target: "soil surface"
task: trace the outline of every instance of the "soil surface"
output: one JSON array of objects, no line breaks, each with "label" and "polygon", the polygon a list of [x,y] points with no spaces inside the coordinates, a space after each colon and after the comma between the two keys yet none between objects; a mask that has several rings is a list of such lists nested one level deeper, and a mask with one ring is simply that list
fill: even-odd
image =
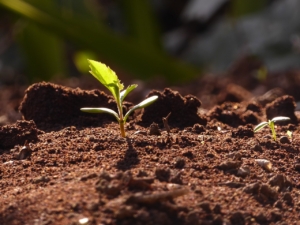
[{"label": "soil surface", "polygon": [[[126,138],[121,138],[118,123],[108,114],[90,114],[79,111],[80,107],[105,107],[116,109],[114,100],[102,91],[75,89],[50,83],[35,83],[27,89],[23,98],[19,90],[16,95],[7,95],[12,99],[22,99],[19,109],[21,114],[16,111],[20,101],[2,110],[3,120],[0,132],[0,225],[27,224],[47,225],[54,224],[171,224],[210,224],[214,225],[271,224],[300,224],[300,143],[299,114],[295,103],[300,100],[299,87],[299,72],[295,71],[284,77],[279,89],[275,89],[277,76],[273,76],[266,81],[251,80],[246,82],[244,77],[237,77],[238,66],[231,70],[229,75],[221,79],[216,78],[204,79],[187,86],[161,89],[148,92],[148,96],[158,95],[158,100],[147,108],[133,114],[126,125]],[[256,133],[252,130],[256,124],[276,116],[289,116],[291,121],[276,123],[277,139],[273,139],[270,129],[266,127]],[[125,102],[124,112],[134,106],[132,102]]]}]

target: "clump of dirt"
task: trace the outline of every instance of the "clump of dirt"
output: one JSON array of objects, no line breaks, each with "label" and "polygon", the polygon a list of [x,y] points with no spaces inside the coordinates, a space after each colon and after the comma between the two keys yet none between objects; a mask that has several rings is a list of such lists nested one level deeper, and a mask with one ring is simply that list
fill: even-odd
[{"label": "clump of dirt", "polygon": [[[92,114],[81,112],[79,108],[86,107],[104,107],[117,110],[115,101],[112,97],[107,95],[103,92],[98,90],[84,91],[78,88],[74,89],[50,83],[43,82],[41,83],[34,84],[25,91],[25,96],[20,106],[20,110],[25,120],[34,120],[38,128],[44,130],[54,130],[61,129],[67,126],[100,126],[105,122],[115,121],[114,117],[108,114]],[[126,102],[124,104],[124,111],[127,112],[127,107],[132,105]]]},{"label": "clump of dirt", "polygon": [[3,149],[8,149],[13,147],[16,145],[24,145],[25,141],[35,142],[38,141],[38,134],[42,133],[37,129],[37,128],[34,122],[35,121],[24,121],[18,120],[15,124],[2,126],[0,128],[0,140],[1,140],[0,144],[0,148]]},{"label": "clump of dirt", "polygon": [[216,119],[217,120],[232,127],[238,127],[239,125],[252,124],[258,124],[261,120],[261,107],[257,104],[252,102],[243,104],[239,103],[226,102],[219,106],[216,106],[207,113],[207,116],[212,120]]},{"label": "clump of dirt", "polygon": [[242,86],[230,83],[230,84],[227,85],[226,88],[219,93],[217,99],[218,97],[218,103],[231,102],[238,102],[247,101],[251,99],[253,97],[251,93],[244,88]]},{"label": "clump of dirt", "polygon": [[197,123],[202,125],[206,125],[207,121],[204,117],[201,117],[198,113],[198,109],[201,105],[201,101],[196,97],[191,95],[187,95],[183,97],[176,91],[167,88],[162,92],[154,90],[149,93],[148,97],[155,95],[159,98],[151,105],[143,109],[142,113],[138,122],[138,124],[145,126],[149,126],[153,122],[163,126],[162,118],[166,117],[171,113],[168,118],[168,122],[171,127],[178,127],[182,128],[185,127],[192,126]]},{"label": "clump of dirt", "polygon": [[276,99],[272,102],[266,105],[266,113],[267,119],[271,119],[278,116],[283,116],[288,117],[290,118],[292,123],[297,124],[298,122],[295,113],[296,104],[293,97],[291,96],[286,95]]}]

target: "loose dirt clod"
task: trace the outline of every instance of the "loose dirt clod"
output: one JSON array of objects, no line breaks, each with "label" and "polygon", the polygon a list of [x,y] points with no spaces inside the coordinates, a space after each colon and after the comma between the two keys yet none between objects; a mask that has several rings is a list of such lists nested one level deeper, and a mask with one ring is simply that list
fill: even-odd
[{"label": "loose dirt clod", "polygon": [[224,162],[223,162],[218,166],[217,167],[222,170],[226,170],[235,169],[239,168],[242,164],[242,161],[236,160],[228,160]]},{"label": "loose dirt clod", "polygon": [[[34,84],[25,91],[25,96],[19,108],[25,120],[33,120],[39,129],[46,130],[56,130],[68,126],[100,126],[106,121],[114,121],[113,116],[104,114],[98,115],[92,115],[81,112],[80,108],[89,106],[92,107],[105,107],[116,110],[116,104],[112,98],[101,91],[96,90],[90,91],[85,91],[78,89],[73,89],[50,83],[43,82]],[[132,104],[125,103],[125,107],[131,106]]]},{"label": "loose dirt clod", "polygon": [[139,124],[145,126],[149,126],[153,121],[161,126],[163,125],[162,118],[171,113],[170,117],[168,119],[168,124],[172,127],[185,127],[192,126],[197,123],[202,125],[206,125],[207,120],[199,115],[198,114],[198,109],[201,105],[201,101],[194,96],[190,95],[183,97],[176,91],[166,88],[163,92],[153,91],[149,93],[148,97],[155,95],[159,96],[158,100],[148,107],[143,110]]},{"label": "loose dirt clod", "polygon": [[278,116],[282,116],[289,117],[290,119],[290,121],[282,122],[279,123],[281,124],[285,124],[292,123],[297,124],[298,122],[298,120],[295,114],[296,103],[295,102],[294,98],[291,96],[286,95],[276,99],[272,102],[266,105],[266,115],[269,120],[273,118]]},{"label": "loose dirt clod", "polygon": [[[0,129],[0,149],[5,149],[11,148],[15,146],[16,145],[24,145],[26,141],[29,142],[34,142],[38,141],[38,134],[42,133],[37,128],[35,124],[32,120],[30,121],[24,121],[18,120],[15,124],[11,125],[1,126]],[[1,150],[0,151],[1,154]]]}]

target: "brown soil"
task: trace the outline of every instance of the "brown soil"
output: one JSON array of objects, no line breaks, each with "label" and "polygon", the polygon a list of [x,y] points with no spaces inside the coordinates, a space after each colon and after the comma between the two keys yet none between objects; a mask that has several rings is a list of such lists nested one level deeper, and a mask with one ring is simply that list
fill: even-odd
[{"label": "brown soil", "polygon": [[[197,94],[196,84],[190,85],[186,97],[169,88],[162,91],[151,91],[149,95],[159,95],[159,100],[147,108],[132,115],[126,127],[127,138],[120,137],[118,125],[111,116],[103,114],[93,115],[81,112],[80,107],[102,106],[116,109],[114,100],[101,91],[85,91],[47,83],[34,84],[27,89],[20,107],[23,118],[15,123],[0,127],[0,224],[131,224],[233,224],[300,224],[300,139],[299,118],[294,98],[299,102],[299,87],[288,91],[294,91],[294,97],[281,94],[270,96],[270,94],[255,99],[249,88],[224,81],[222,90],[220,81],[212,86],[212,80],[203,83],[207,86]],[[289,116],[292,120],[277,124],[277,141],[273,140],[270,131],[267,127],[257,133],[253,133],[253,127],[260,122],[275,116]],[[161,120],[170,114],[167,120],[170,130]],[[132,103],[127,102],[124,107],[125,111],[132,107]],[[216,95],[209,97],[213,103],[209,103],[208,90]],[[201,96],[203,96],[205,109],[203,108]],[[287,131],[292,131],[292,136],[287,135]],[[213,105],[218,102],[223,104]]]}]

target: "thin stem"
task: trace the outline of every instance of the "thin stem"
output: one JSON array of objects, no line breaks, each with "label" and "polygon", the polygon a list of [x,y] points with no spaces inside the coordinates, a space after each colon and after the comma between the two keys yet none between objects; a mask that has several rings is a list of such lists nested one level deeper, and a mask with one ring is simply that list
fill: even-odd
[{"label": "thin stem", "polygon": [[122,101],[120,99],[120,104],[117,104],[119,115],[119,122],[121,134],[122,137],[126,137],[124,125],[125,123],[123,115]]},{"label": "thin stem", "polygon": [[121,134],[122,137],[126,137],[126,135],[124,126],[124,122],[125,121],[121,120],[119,122]]},{"label": "thin stem", "polygon": [[273,121],[268,122],[270,123],[270,126],[272,133],[273,138],[276,142],[276,136],[275,125]]}]

